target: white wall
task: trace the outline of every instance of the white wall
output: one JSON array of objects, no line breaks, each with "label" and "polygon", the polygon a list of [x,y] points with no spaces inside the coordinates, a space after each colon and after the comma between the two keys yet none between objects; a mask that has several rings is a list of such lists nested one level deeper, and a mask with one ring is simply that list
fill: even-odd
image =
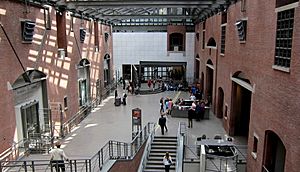
[{"label": "white wall", "polygon": [[120,75],[118,76],[122,76],[122,64],[139,64],[139,61],[157,61],[180,62],[187,62],[187,79],[193,78],[194,74],[194,51],[195,33],[186,33],[186,50],[185,57],[183,53],[170,53],[168,57],[167,46],[167,32],[146,32],[142,33],[138,32],[131,33],[127,33],[121,32],[123,33],[113,33],[113,50],[115,70],[118,70]]}]

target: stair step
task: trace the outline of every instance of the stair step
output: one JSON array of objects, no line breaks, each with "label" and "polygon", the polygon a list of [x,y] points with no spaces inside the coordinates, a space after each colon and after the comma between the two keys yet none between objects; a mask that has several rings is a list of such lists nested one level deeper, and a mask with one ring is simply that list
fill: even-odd
[{"label": "stair step", "polygon": [[154,142],[150,145],[155,145],[168,146],[177,146],[177,143],[171,142],[164,142],[158,141],[160,142],[156,141],[158,142]]},{"label": "stair step", "polygon": [[[144,169],[143,172],[165,172],[164,168],[163,170],[157,169],[156,169]],[[170,170],[170,172],[175,172],[175,170]]]},{"label": "stair step", "polygon": [[177,137],[165,137],[156,136],[154,137],[154,141],[157,140],[162,140],[175,141],[177,142]]},{"label": "stair step", "polygon": [[[165,156],[165,152],[160,152],[162,153],[155,152],[154,154],[152,151],[149,155],[149,157],[159,157],[163,158]],[[176,157],[176,153],[170,153],[170,155],[173,159],[174,158]]]},{"label": "stair step", "polygon": [[[148,165],[148,163],[145,169],[164,169],[165,168],[163,164],[159,165]],[[169,168],[174,170],[175,169],[175,165],[174,164],[170,166],[171,167]]]},{"label": "stair step", "polygon": [[177,150],[176,152],[176,149],[171,150],[173,149],[162,149],[164,150],[160,149],[156,150],[158,149],[152,149],[151,148],[150,153],[161,153],[165,154],[167,152],[176,154]]},{"label": "stair step", "polygon": [[[163,163],[163,161],[161,160],[159,161],[150,161],[146,164],[149,165],[162,165]],[[176,162],[172,161],[174,165],[174,163]]]},{"label": "stair step", "polygon": [[176,151],[177,147],[176,145],[164,145],[154,144],[156,145],[151,145],[151,149],[175,149]]},{"label": "stair step", "polygon": [[145,169],[142,171],[147,172],[164,172],[163,157],[164,157],[166,152],[169,152],[174,164],[171,166],[170,171],[171,172],[175,172],[175,165],[177,146],[177,137],[175,136],[154,136],[154,139],[151,145],[151,149],[149,155]]},{"label": "stair step", "polygon": [[154,136],[154,140],[157,139],[170,139],[177,140],[177,137],[175,136]]},{"label": "stair step", "polygon": [[[163,157],[157,157],[153,156],[148,158],[148,162],[157,161],[162,162],[163,161]],[[176,157],[174,160],[174,157],[170,156],[172,157],[172,160],[175,164],[176,161]]]}]

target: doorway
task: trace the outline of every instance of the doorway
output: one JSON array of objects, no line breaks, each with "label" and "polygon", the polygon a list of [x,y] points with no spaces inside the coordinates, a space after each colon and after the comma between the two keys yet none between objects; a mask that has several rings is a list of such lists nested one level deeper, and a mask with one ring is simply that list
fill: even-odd
[{"label": "doorway", "polygon": [[40,133],[39,112],[38,114],[38,102],[35,101],[35,102],[29,104],[21,107],[21,116],[22,124],[23,138],[28,140],[39,137]]},{"label": "doorway", "polygon": [[199,82],[200,80],[200,58],[198,54],[195,59],[195,74],[194,78],[195,76],[194,80],[195,82]]},{"label": "doorway", "polygon": [[104,67],[103,65],[104,73],[104,86],[108,86],[111,82],[110,65],[110,55],[108,54],[107,53],[104,57],[104,63],[103,61]]},{"label": "doorway", "polygon": [[268,130],[265,134],[264,160],[263,161],[263,171],[278,172],[284,172],[285,162],[286,151],[285,147],[283,143],[277,134],[272,131]]},{"label": "doorway", "polygon": [[217,113],[217,117],[219,118],[223,118],[223,113],[224,99],[224,92],[222,88],[220,86],[218,89],[218,98]]},{"label": "doorway", "polygon": [[206,70],[206,94],[205,96],[209,103],[210,104],[212,103],[213,87],[213,82],[214,78],[213,73],[214,75],[214,70],[213,65],[211,60],[208,60]]},{"label": "doorway", "polygon": [[232,107],[231,105],[232,113],[232,122],[233,132],[232,134],[236,136],[244,136],[248,138],[249,126],[250,116],[251,102],[251,98],[252,92],[245,88],[235,82],[233,82],[232,87]]},{"label": "doorway", "polygon": [[87,86],[86,79],[82,79],[84,80],[80,80],[79,83],[79,96],[80,100],[79,101],[79,105],[82,106],[86,104],[87,102]]}]

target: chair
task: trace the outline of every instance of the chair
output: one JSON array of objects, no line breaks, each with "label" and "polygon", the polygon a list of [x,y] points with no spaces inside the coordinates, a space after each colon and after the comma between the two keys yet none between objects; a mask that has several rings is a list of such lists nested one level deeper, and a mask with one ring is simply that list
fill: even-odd
[{"label": "chair", "polygon": [[222,137],[220,135],[216,135],[215,134],[214,139],[218,140],[222,140]]}]

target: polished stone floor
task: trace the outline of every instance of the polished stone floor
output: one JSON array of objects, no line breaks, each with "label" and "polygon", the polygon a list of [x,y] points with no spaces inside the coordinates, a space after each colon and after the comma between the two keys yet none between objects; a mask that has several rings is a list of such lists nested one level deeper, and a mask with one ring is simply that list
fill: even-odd
[{"label": "polished stone floor", "polygon": [[[62,146],[66,153],[71,159],[84,158],[89,158],[92,156],[104,146],[109,140],[113,140],[125,142],[131,142],[131,113],[133,108],[138,108],[142,109],[142,126],[146,125],[149,122],[157,122],[160,115],[159,111],[160,107],[159,101],[161,97],[167,97],[175,99],[179,97],[182,98],[189,98],[189,92],[166,91],[158,94],[142,95],[133,95],[129,94],[127,98],[127,105],[115,106],[114,103],[114,95],[113,93],[96,108],[74,130],[62,140],[63,145]],[[224,129],[223,129],[221,120],[216,118],[211,112],[209,120],[195,121],[193,123],[193,128],[187,128],[187,136],[186,144],[190,147],[190,151],[186,151],[186,158],[191,159],[196,158],[195,153],[195,146],[196,138],[204,134],[209,138],[213,138],[217,134],[224,136],[226,134]],[[166,135],[176,136],[178,125],[181,121],[187,122],[187,119],[183,118],[173,118],[169,116],[167,120],[167,125],[169,130]],[[45,154],[43,155],[31,155],[25,159],[49,159],[49,155]],[[197,171],[198,166],[192,163],[189,171],[194,171],[193,168]],[[242,139],[234,139],[239,144],[246,144],[246,141]],[[122,87],[118,88],[118,93],[121,94],[123,93]],[[160,129],[157,128],[156,134],[160,136]]]}]

